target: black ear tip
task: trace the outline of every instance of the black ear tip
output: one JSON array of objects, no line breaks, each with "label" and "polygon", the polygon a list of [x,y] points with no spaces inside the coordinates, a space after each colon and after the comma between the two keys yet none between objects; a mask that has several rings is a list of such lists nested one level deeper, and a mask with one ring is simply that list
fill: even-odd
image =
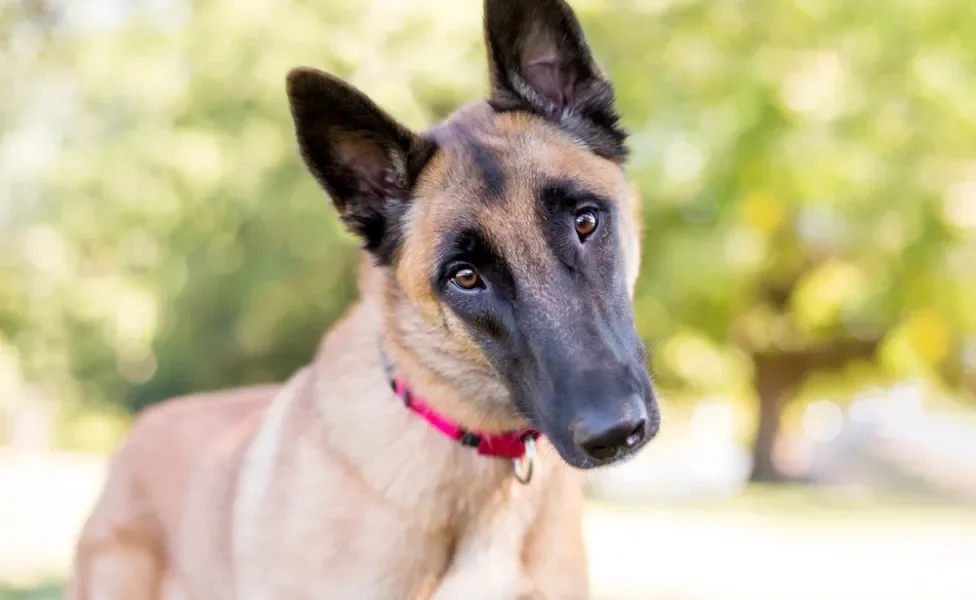
[{"label": "black ear tip", "polygon": [[325,93],[335,89],[349,87],[344,82],[333,75],[312,67],[302,66],[293,68],[289,71],[286,77],[286,88],[288,96],[292,98],[300,98]]},{"label": "black ear tip", "polygon": [[529,10],[533,12],[541,12],[554,10],[561,11],[572,11],[569,3],[564,0],[484,0],[483,7],[485,14],[505,14],[517,9],[522,11]]},{"label": "black ear tip", "polygon": [[510,22],[513,19],[517,21],[525,17],[528,11],[536,10],[539,6],[543,6],[550,3],[548,0],[484,0],[483,7],[484,18],[489,21],[498,26],[510,26],[514,24]]},{"label": "black ear tip", "polygon": [[322,80],[326,77],[325,73],[314,68],[301,66],[291,69],[286,76],[286,88],[289,96],[302,96],[314,89],[321,86]]}]

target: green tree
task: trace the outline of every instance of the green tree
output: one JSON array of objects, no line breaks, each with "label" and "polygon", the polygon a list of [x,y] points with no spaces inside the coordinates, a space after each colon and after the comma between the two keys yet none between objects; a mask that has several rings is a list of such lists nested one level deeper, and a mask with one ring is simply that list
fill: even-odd
[{"label": "green tree", "polygon": [[[769,0],[578,0],[574,2],[600,60],[616,84],[621,111],[633,135],[630,174],[644,196],[645,266],[635,298],[640,331],[655,347],[654,364],[663,386],[693,394],[721,392],[757,398],[756,480],[778,477],[771,457],[783,404],[810,373],[868,359],[887,376],[920,375],[956,383],[972,378],[976,329],[976,134],[976,24],[969,1],[861,3],[821,0],[786,3]],[[0,274],[0,342],[15,346],[28,378],[51,380],[65,402],[81,407],[122,404],[130,410],[178,393],[283,377],[309,357],[322,333],[352,299],[355,248],[295,155],[283,87],[289,67],[308,63],[347,77],[411,127],[423,127],[486,89],[479,2],[276,1],[201,0],[126,4],[117,21],[92,23],[79,3],[62,3],[51,39],[38,50],[34,75],[62,81],[65,112],[55,165],[34,180],[38,202],[6,238],[35,254],[15,252]],[[22,21],[25,13],[4,9],[0,17]]]},{"label": "green tree", "polygon": [[[877,356],[886,374],[938,377],[950,371],[976,330],[976,173],[973,152],[976,47],[967,42],[976,32],[971,6],[967,2],[861,4],[827,0],[793,3],[757,0],[749,2],[665,2],[648,11],[641,2],[591,18],[616,80],[624,84],[623,109],[636,133],[633,173],[645,194],[647,227],[644,275],[637,294],[644,335],[664,341],[658,366],[682,384],[702,392],[729,386],[721,365],[749,363],[759,404],[753,479],[779,478],[771,457],[783,403],[809,373]],[[707,351],[713,344],[720,361],[710,367]]]}]

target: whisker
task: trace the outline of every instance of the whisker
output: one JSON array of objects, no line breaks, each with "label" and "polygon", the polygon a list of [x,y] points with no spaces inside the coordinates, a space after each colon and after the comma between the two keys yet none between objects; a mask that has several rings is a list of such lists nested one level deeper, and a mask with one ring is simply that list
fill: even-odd
[{"label": "whisker", "polygon": [[554,453],[558,454],[555,449],[555,447],[551,444],[549,444],[547,449],[545,449],[542,459],[543,461],[547,461]]}]

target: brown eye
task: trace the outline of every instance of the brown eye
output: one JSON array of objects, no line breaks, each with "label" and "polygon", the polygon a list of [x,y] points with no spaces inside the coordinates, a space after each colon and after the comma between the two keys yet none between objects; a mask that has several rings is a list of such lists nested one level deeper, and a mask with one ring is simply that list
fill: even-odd
[{"label": "brown eye", "polygon": [[584,210],[577,213],[575,217],[575,229],[581,240],[582,241],[596,230],[598,223],[597,215],[591,210]]},{"label": "brown eye", "polygon": [[462,267],[456,271],[453,277],[454,283],[459,287],[466,290],[470,290],[484,286],[481,279],[477,272],[468,267]]}]

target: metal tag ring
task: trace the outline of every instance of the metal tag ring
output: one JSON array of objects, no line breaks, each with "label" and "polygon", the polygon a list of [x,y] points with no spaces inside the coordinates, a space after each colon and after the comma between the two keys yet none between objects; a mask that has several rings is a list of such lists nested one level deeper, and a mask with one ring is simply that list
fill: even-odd
[{"label": "metal tag ring", "polygon": [[528,484],[531,480],[533,472],[535,453],[535,441],[533,437],[528,437],[524,440],[525,450],[525,457],[513,459],[513,470],[515,478],[522,484]]}]

